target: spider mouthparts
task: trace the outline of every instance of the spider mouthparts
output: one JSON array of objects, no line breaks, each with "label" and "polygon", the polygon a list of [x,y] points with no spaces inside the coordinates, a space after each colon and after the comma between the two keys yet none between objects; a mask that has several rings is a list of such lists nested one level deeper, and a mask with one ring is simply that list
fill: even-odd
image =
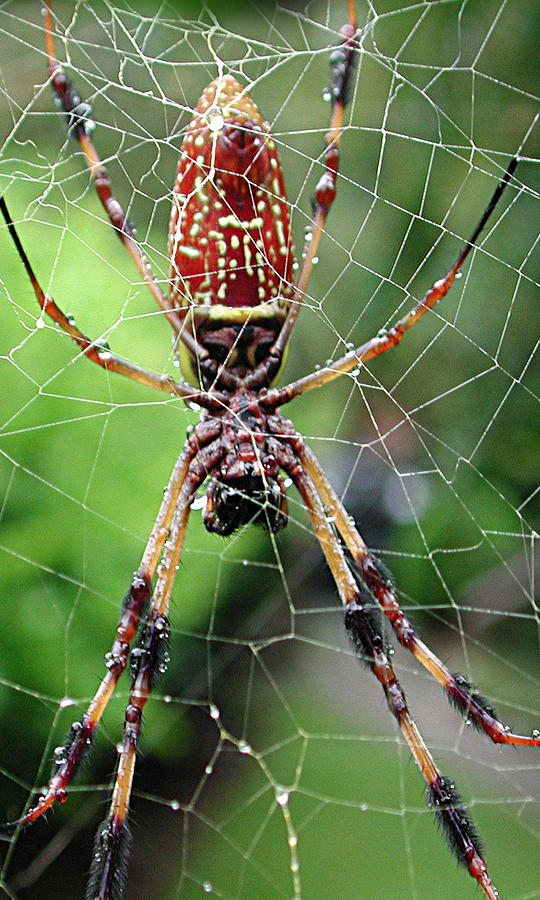
[{"label": "spider mouthparts", "polygon": [[206,509],[204,515],[204,524],[208,531],[227,537],[245,524],[255,524],[275,534],[287,525],[287,506],[285,490],[281,482],[273,478],[263,479],[260,475],[248,474],[223,482],[212,481],[208,490]]}]

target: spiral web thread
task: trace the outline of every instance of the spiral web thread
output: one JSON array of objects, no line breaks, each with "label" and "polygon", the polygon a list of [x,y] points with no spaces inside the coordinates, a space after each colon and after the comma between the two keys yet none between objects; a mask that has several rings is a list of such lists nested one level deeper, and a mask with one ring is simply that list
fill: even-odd
[{"label": "spiral web thread", "polygon": [[[535,599],[535,465],[538,425],[536,350],[538,146],[535,10],[517,2],[435,2],[358,4],[360,58],[344,126],[338,193],[287,362],[286,381],[298,377],[396,321],[453,262],[513,154],[521,159],[514,181],[463,273],[441,305],[408,335],[399,350],[298,401],[287,410],[318,456],[372,548],[394,572],[403,606],[437,653],[486,692],[504,720],[525,731],[540,726],[539,610]],[[359,669],[347,643],[337,599],[299,498],[290,490],[290,527],[276,538],[247,529],[226,542],[203,531],[197,501],[174,594],[172,661],[147,711],[132,817],[136,837],[127,896],[254,898],[364,896],[416,898],[470,896],[475,888],[447,854],[424,803],[423,788],[371,676]],[[12,247],[2,231],[0,381],[3,387],[0,430],[2,611],[4,653],[0,665],[2,815],[11,819],[47,779],[52,752],[92,694],[115,627],[118,605],[140,556],[164,485],[195,411],[91,366],[39,311]],[[271,125],[282,159],[298,256],[310,221],[310,198],[320,174],[329,107],[324,97],[329,57],[347,13],[340,3],[285,6],[162,5],[158,11],[136,4],[55,4],[57,53],[98,120],[95,142],[158,277],[167,285],[166,232],[178,150],[192,110],[205,84],[223,70],[244,81]],[[2,95],[0,185],[42,285],[85,331],[133,361],[161,373],[177,373],[166,326],[106,222],[75,142],[69,140],[47,84],[43,23],[38,5],[7,2],[0,9],[0,88]],[[533,751],[497,750],[461,722],[413,659],[396,650],[394,662],[416,719],[443,770],[454,777],[486,841],[488,862],[502,897],[540,898],[537,866],[540,847],[539,756]],[[128,681],[124,681],[104,720],[90,764],[72,788],[69,804],[25,834],[6,839],[2,889],[7,897],[82,896],[92,831],[108,793]]]}]

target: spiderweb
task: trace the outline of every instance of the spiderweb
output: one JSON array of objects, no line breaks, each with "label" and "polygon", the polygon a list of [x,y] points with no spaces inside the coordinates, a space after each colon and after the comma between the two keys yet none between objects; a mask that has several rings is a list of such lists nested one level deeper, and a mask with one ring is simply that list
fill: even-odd
[{"label": "spiderweb", "polygon": [[[535,600],[535,488],[538,436],[534,353],[538,334],[537,249],[538,132],[536,10],[516,0],[357,3],[362,49],[343,134],[338,199],[329,217],[306,303],[290,349],[285,378],[296,378],[396,321],[454,261],[512,155],[522,157],[514,180],[459,282],[395,351],[286,409],[321,460],[369,544],[393,571],[404,608],[439,656],[483,688],[504,720],[524,732],[540,725],[539,612]],[[473,896],[474,884],[447,853],[425,804],[423,787],[375,681],[351,655],[337,598],[299,498],[290,490],[290,526],[276,538],[248,529],[226,541],[205,532],[196,503],[174,593],[172,660],[147,708],[131,818],[135,839],[127,896],[170,898],[449,898]],[[187,426],[198,418],[184,404],[93,368],[39,311],[12,246],[3,232],[0,299],[2,652],[0,666],[2,817],[13,818],[47,779],[53,750],[84,709],[101,675],[123,595],[140,555]],[[136,223],[138,239],[164,285],[167,277],[166,234],[178,148],[197,98],[221,67],[246,83],[274,132],[280,150],[298,254],[310,221],[310,198],[319,176],[329,108],[322,95],[345,4],[312,2],[280,5],[55,3],[57,53],[97,118],[96,146],[110,170],[115,193]],[[7,2],[0,7],[2,117],[0,183],[42,285],[88,334],[108,341],[116,352],[154,371],[176,373],[168,331],[104,217],[76,145],[67,138],[47,85],[43,25],[38,4]],[[416,719],[443,772],[454,777],[485,840],[492,875],[504,898],[540,898],[540,755],[532,750],[498,749],[457,719],[438,688],[403,651],[393,660]],[[11,898],[82,897],[96,822],[104,815],[129,682],[124,679],[104,719],[91,759],[62,808],[24,834],[5,839],[1,892]]]}]

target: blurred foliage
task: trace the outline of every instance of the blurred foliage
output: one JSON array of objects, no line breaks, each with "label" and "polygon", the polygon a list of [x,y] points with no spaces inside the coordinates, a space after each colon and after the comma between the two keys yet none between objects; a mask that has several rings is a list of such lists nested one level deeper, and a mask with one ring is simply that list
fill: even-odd
[{"label": "blurred foliage", "polygon": [[[305,396],[289,409],[374,548],[393,569],[404,605],[443,657],[481,683],[516,727],[531,728],[540,718],[537,615],[531,599],[534,492],[538,467],[537,369],[530,364],[537,336],[534,197],[538,189],[537,132],[529,130],[536,110],[538,11],[533,4],[482,2],[415,5],[379,0],[376,23],[365,30],[357,85],[345,119],[338,199],[328,221],[304,310],[292,342],[285,379],[290,381],[396,320],[452,264],[514,152],[524,157],[488,235],[443,304],[408,335],[402,346],[361,372]],[[471,897],[475,888],[446,852],[425,806],[422,785],[373,682],[349,655],[337,601],[298,498],[290,492],[291,526],[275,540],[250,529],[227,542],[206,533],[194,511],[174,596],[172,658],[166,678],[147,707],[133,818],[136,843],[127,897],[278,897],[292,895],[287,828],[273,788],[300,780],[290,799],[305,900],[378,895],[423,898]],[[93,368],[51,324],[36,329],[36,300],[6,234],[1,234],[0,434],[2,641],[0,680],[2,815],[14,816],[48,775],[51,754],[96,687],[131,572],[136,567],[187,427],[198,417],[183,404]],[[175,3],[156,14],[154,4],[59,4],[58,56],[68,60],[82,96],[91,100],[98,122],[95,141],[160,278],[167,278],[166,239],[173,172],[190,109],[217,68],[207,41],[212,23],[211,50],[248,82],[280,145],[297,249],[308,224],[329,110],[322,98],[331,47],[344,17],[341,4],[236,5]],[[85,331],[144,367],[175,373],[169,334],[105,220],[75,144],[68,140],[47,88],[39,3],[7,3],[0,9],[2,86],[0,184],[42,284]],[[485,836],[494,877],[506,897],[536,896],[540,826],[533,785],[522,772],[539,764],[533,755],[495,752],[479,735],[466,735],[423,675],[415,694],[412,661],[397,653],[396,664],[438,760],[457,780]],[[91,760],[64,807],[10,844],[7,897],[81,897],[95,824],[106,802],[127,691],[125,683],[107,711]],[[188,802],[196,790],[187,833],[173,801]],[[236,742],[225,743],[206,779],[203,774],[226,731]],[[209,701],[220,707],[222,733],[209,713]],[[260,757],[238,751],[244,739]],[[358,4],[359,22],[366,22],[367,5]]]}]

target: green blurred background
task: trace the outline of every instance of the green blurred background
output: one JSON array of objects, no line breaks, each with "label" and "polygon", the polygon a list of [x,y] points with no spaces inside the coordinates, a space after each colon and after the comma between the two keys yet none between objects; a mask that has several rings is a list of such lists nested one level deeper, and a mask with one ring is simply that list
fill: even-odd
[{"label": "green blurred background", "polygon": [[[532,357],[538,333],[537,164],[538,9],[532,3],[473,2],[391,3],[357,4],[363,50],[343,136],[338,202],[330,215],[304,311],[292,341],[285,379],[291,380],[393,322],[452,264],[514,152],[524,157],[489,234],[440,308],[423,320],[398,349],[361,372],[305,396],[287,411],[315,449],[366,538],[396,575],[402,603],[440,657],[481,685],[506,721],[527,732],[540,724],[538,609],[534,604],[534,494],[538,464],[537,368]],[[289,898],[293,896],[290,837],[296,835],[303,900],[334,898],[468,898],[479,892],[447,852],[425,806],[422,782],[398,736],[375,680],[359,668],[348,647],[336,595],[298,498],[290,491],[290,527],[275,539],[251,529],[227,541],[207,534],[194,510],[172,604],[172,663],[147,708],[132,816],[135,840],[127,898]],[[14,817],[48,776],[52,752],[96,688],[117,620],[119,602],[136,567],[188,424],[198,417],[183,404],[96,369],[51,325],[36,329],[37,305],[5,230],[0,236],[1,552],[0,760],[2,817]],[[158,275],[167,281],[166,235],[176,159],[191,108],[223,59],[226,70],[247,81],[280,146],[297,249],[307,227],[330,108],[321,97],[345,4],[208,4],[86,4],[58,3],[57,50],[100,122],[94,139]],[[115,351],[157,372],[175,372],[168,333],[104,217],[74,143],[69,142],[48,88],[40,3],[8,2],[0,8],[1,131],[0,184],[42,284],[87,334],[108,340]],[[485,838],[490,869],[505,900],[540,897],[539,753],[496,748],[464,726],[413,659],[396,650],[395,665],[420,726],[443,771],[454,776]],[[4,846],[7,854],[1,889],[10,898],[83,897],[95,825],[104,816],[126,697],[126,682],[108,709],[91,758],[62,808]],[[279,804],[281,785],[289,790],[289,803]]]}]

